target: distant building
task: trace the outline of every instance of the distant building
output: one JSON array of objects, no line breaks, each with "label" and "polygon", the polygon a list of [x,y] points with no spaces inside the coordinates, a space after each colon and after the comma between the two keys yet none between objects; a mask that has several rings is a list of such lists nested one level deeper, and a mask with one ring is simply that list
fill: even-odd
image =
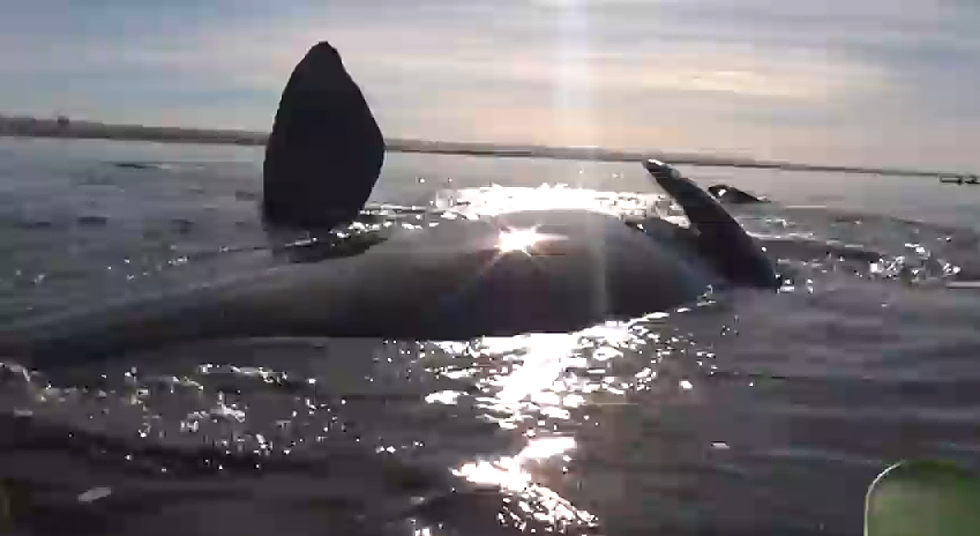
[{"label": "distant building", "polygon": [[66,116],[60,114],[57,118],[57,124],[60,129],[64,129],[70,126],[70,119]]}]

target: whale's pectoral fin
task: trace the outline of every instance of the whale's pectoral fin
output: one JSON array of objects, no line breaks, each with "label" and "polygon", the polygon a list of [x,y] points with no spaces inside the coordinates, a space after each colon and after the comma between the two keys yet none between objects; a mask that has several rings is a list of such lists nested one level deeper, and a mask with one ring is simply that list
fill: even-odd
[{"label": "whale's pectoral fin", "polygon": [[687,216],[696,235],[699,249],[723,276],[734,283],[771,288],[778,287],[778,279],[769,260],[756,243],[714,198],[690,180],[680,174],[675,168],[656,160],[646,160],[644,166],[661,188],[679,204]]},{"label": "whale's pectoral fin", "polygon": [[346,70],[338,52],[325,41],[311,48],[295,68],[283,92],[266,148],[263,173],[263,217],[269,224],[310,228],[329,228],[353,221],[366,202],[379,176],[384,159],[385,147],[383,136],[361,91]]}]

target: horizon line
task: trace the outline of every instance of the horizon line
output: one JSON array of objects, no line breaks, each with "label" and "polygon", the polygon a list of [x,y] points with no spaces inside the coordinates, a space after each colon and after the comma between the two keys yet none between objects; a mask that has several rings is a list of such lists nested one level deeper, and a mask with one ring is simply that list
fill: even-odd
[{"label": "horizon line", "polygon": [[[827,172],[920,177],[978,177],[977,172],[919,170],[898,168],[799,163],[712,154],[665,152],[653,149],[644,151],[611,149],[598,146],[555,146],[532,144],[464,141],[446,141],[385,137],[386,149],[392,152],[516,158],[543,158],[616,162],[633,162],[654,158],[678,165],[767,169],[793,171]],[[0,137],[62,138],[204,144],[228,144],[248,146],[265,145],[269,132],[234,129],[214,129],[111,123],[89,120],[74,120],[60,115],[54,119],[0,114]]]}]

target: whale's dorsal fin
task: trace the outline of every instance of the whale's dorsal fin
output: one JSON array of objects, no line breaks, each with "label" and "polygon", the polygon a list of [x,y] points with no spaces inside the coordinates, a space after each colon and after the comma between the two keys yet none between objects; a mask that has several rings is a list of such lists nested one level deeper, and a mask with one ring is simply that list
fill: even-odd
[{"label": "whale's dorsal fin", "polygon": [[772,288],[778,287],[778,280],[769,261],[755,242],[714,198],[670,165],[653,159],[645,161],[644,166],[660,187],[679,204],[687,216],[696,235],[699,248],[705,256],[725,278],[735,283]]},{"label": "whale's dorsal fin", "polygon": [[360,89],[347,72],[337,51],[329,43],[321,42],[311,48],[295,68],[283,92],[266,148],[263,172],[263,217],[269,224],[309,228],[329,228],[351,222],[360,213],[378,179],[384,158],[385,146],[382,134]]}]

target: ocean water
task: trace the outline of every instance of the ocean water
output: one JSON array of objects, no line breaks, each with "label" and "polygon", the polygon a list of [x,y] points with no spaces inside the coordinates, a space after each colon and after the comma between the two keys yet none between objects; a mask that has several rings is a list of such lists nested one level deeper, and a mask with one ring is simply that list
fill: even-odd
[{"label": "ocean water", "polygon": [[[687,307],[568,333],[457,341],[398,341],[351,339],[211,341],[91,362],[71,360],[50,369],[26,369],[16,356],[0,356],[0,532],[46,535],[488,534],[860,535],[864,490],[878,472],[901,458],[942,457],[980,468],[980,290],[950,288],[950,283],[980,279],[980,189],[922,179],[691,167],[681,169],[704,186],[724,182],[770,197],[773,204],[732,208],[732,213],[767,249],[784,281],[780,292],[731,291]],[[288,261],[274,251],[308,237],[264,231],[258,217],[262,151],[254,148],[66,140],[0,139],[0,316],[5,324],[118,297],[189,286],[230,274],[248,274]],[[371,224],[417,233],[449,212],[482,214],[520,207],[585,206],[625,215],[679,216],[636,164],[392,154],[371,205]]]}]

